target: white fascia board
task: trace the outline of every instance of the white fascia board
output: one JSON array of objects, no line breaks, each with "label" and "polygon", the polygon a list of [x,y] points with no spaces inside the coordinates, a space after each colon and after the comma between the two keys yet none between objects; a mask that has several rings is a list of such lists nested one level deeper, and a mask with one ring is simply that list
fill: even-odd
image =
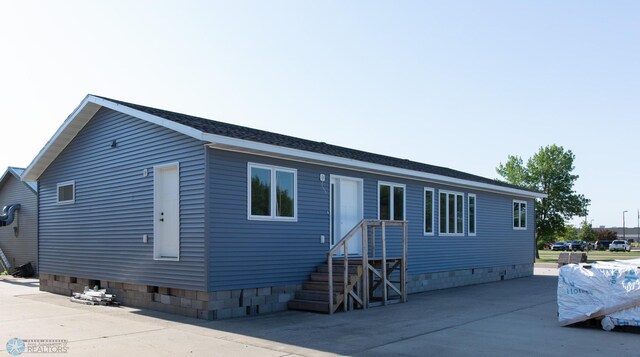
[{"label": "white fascia board", "polygon": [[93,102],[100,105],[113,110],[138,118],[164,127],[175,131],[199,140],[205,140],[203,137],[204,133],[201,131],[185,125],[141,111],[128,107],[124,105],[112,102],[108,100],[92,96]]},{"label": "white fascia board", "polygon": [[35,181],[102,106],[164,127],[202,141],[209,142],[209,146],[217,148],[285,158],[299,161],[326,164],[333,166],[350,168],[362,171],[367,171],[431,181],[483,190],[533,198],[547,198],[546,194],[495,185],[417,171],[344,158],[247,140],[206,133],[188,126],[144,112],[98,97],[88,95],[66,120],[32,162],[25,170],[22,176],[22,181]]},{"label": "white fascia board", "polygon": [[419,171],[400,168],[329,155],[316,153],[274,145],[204,133],[204,140],[209,141],[209,147],[265,155],[307,162],[324,164],[363,171],[386,174],[436,182],[494,192],[502,193],[531,198],[546,198],[547,194],[496,185],[461,179]]},{"label": "white fascia board", "polygon": [[70,141],[84,126],[93,116],[99,110],[100,106],[94,104],[91,100],[93,96],[88,95],[72,113],[67,118],[52,137],[39,152],[22,174],[21,181],[36,181],[44,170],[62,151],[66,147]]},{"label": "white fascia board", "polygon": [[102,106],[170,129],[200,140],[202,140],[203,132],[184,125],[165,119],[101,98],[88,94],[80,104],[69,116],[43,148],[25,170],[21,177],[22,181],[36,181],[42,173],[64,149],[69,143],[95,114]]}]

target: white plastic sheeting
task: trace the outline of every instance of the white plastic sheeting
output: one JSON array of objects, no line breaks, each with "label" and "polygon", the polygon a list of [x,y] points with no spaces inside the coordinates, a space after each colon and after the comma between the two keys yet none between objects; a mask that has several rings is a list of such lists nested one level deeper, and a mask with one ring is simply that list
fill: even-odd
[{"label": "white plastic sheeting", "polygon": [[561,267],[559,272],[557,296],[558,304],[558,319],[563,326],[597,317],[604,316],[603,322],[603,328],[610,330],[616,325],[623,325],[640,326],[640,260],[635,260],[608,262],[598,262],[591,264],[571,264]]}]

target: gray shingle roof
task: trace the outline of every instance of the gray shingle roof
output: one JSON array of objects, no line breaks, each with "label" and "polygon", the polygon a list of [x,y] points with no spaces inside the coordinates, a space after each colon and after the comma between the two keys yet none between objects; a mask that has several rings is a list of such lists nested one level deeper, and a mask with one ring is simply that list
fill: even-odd
[{"label": "gray shingle roof", "polygon": [[536,192],[522,187],[491,179],[443,167],[382,155],[304,139],[222,122],[159,109],[121,101],[99,96],[95,96],[112,102],[184,125],[206,133],[241,139],[322,154],[399,168],[417,171],[470,181]]}]

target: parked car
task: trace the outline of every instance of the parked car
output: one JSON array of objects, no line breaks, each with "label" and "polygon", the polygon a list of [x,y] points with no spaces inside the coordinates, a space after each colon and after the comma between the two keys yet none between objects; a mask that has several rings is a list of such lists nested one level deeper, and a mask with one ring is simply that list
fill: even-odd
[{"label": "parked car", "polygon": [[607,250],[612,242],[611,240],[599,240],[601,241],[596,241],[596,248],[594,249],[601,250]]},{"label": "parked car", "polygon": [[581,241],[577,240],[575,240],[568,244],[570,245],[569,249],[574,251],[581,250],[579,251],[584,251],[586,247],[586,242]]},{"label": "parked car", "polygon": [[566,242],[557,242],[553,244],[551,248],[554,251],[568,251],[570,247],[570,244]]},{"label": "parked car", "polygon": [[609,251],[613,252],[614,251],[625,251],[629,252],[631,251],[631,247],[628,241],[624,240],[614,240],[609,246]]}]

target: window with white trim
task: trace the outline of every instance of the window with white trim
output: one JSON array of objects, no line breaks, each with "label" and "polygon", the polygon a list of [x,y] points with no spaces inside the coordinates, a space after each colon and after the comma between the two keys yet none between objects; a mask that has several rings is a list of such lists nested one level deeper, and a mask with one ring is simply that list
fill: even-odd
[{"label": "window with white trim", "polygon": [[297,217],[297,171],[294,169],[248,163],[248,218],[258,220],[282,220],[295,221]]},{"label": "window with white trim", "polygon": [[57,204],[71,204],[75,202],[75,181],[66,181],[68,182],[57,183]]},{"label": "window with white trim", "polygon": [[435,217],[434,211],[435,207],[434,190],[433,188],[424,188],[424,235],[434,235],[434,215]]},{"label": "window with white trim", "polygon": [[468,194],[468,200],[467,204],[468,212],[468,233],[471,237],[476,235],[476,195],[474,194]]},{"label": "window with white trim", "polygon": [[513,200],[513,229],[522,230],[527,229],[527,201]]},{"label": "window with white trim", "polygon": [[439,203],[440,209],[440,225],[439,232],[443,235],[464,235],[464,222],[463,205],[464,207],[463,199],[464,195],[458,192],[440,191],[440,199]]},{"label": "window with white trim", "polygon": [[404,220],[405,214],[405,185],[390,183],[379,182],[378,188],[379,196],[379,220]]}]

